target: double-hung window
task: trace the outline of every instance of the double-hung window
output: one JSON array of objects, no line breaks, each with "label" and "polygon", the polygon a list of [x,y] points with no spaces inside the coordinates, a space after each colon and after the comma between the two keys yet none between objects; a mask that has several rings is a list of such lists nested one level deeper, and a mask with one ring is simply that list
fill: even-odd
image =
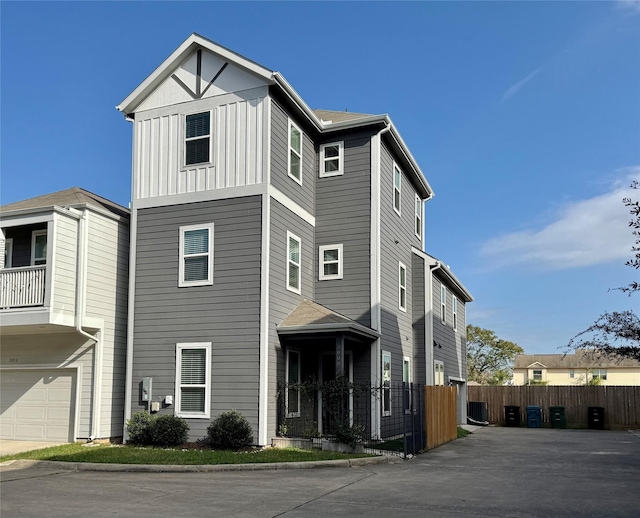
[{"label": "double-hung window", "polygon": [[606,379],[607,381],[607,369],[593,369],[592,372],[592,379],[596,380],[596,379],[605,381]]},{"label": "double-hung window", "polygon": [[412,393],[411,388],[411,362],[410,358],[405,356],[403,359],[403,372],[404,394],[404,408],[405,412],[409,412],[412,407],[411,397]]},{"label": "double-hung window", "polygon": [[301,380],[300,373],[300,352],[293,350],[287,350],[286,363],[286,370],[287,376],[286,383],[287,387],[286,394],[286,414],[288,418],[296,417],[300,417],[300,384]]},{"label": "double-hung window", "polygon": [[443,386],[444,384],[444,363],[438,360],[434,360],[434,385]]},{"label": "double-hung window", "polygon": [[13,246],[13,238],[6,238],[4,246],[4,268],[12,268]]},{"label": "double-hung window", "polygon": [[211,402],[211,342],[201,343],[176,343],[176,416],[192,418],[209,418]]},{"label": "double-hung window", "polygon": [[319,246],[319,280],[326,280],[343,279],[343,244],[337,244],[335,245]]},{"label": "double-hung window", "polygon": [[542,372],[542,370],[538,369],[534,369],[533,372],[533,380],[538,381],[542,381],[543,377]]},{"label": "double-hung window", "polygon": [[47,248],[47,230],[38,230],[32,232],[31,265],[33,266],[46,264]]},{"label": "double-hung window", "polygon": [[390,392],[391,378],[391,353],[382,350],[382,416],[391,416],[391,396]]},{"label": "double-hung window", "polygon": [[214,223],[209,224],[185,226],[180,227],[180,242],[179,287],[213,285],[213,237]]},{"label": "double-hung window", "polygon": [[289,149],[288,164],[288,175],[296,181],[297,183],[302,184],[302,147],[303,135],[300,129],[291,121],[289,121],[288,138]]},{"label": "double-hung window", "polygon": [[446,323],[446,295],[447,291],[445,286],[441,284],[441,319],[442,323]]},{"label": "double-hung window", "polygon": [[210,162],[210,155],[211,113],[209,111],[185,116],[185,165],[189,165]]},{"label": "double-hung window", "polygon": [[422,200],[416,193],[415,200],[415,233],[416,237],[421,238],[422,234],[422,215],[423,205]]},{"label": "double-hung window", "polygon": [[320,146],[320,168],[319,175],[321,178],[328,177],[343,175],[343,166],[344,144],[341,140],[340,142],[325,144]]},{"label": "double-hung window", "polygon": [[399,263],[399,309],[406,312],[407,287],[406,278],[406,267],[403,263]]},{"label": "double-hung window", "polygon": [[453,296],[452,299],[452,303],[453,323],[453,330],[457,332],[457,301],[458,303],[457,297]]},{"label": "double-hung window", "polygon": [[287,232],[287,284],[287,290],[300,294],[301,292],[301,239],[289,232]]},{"label": "double-hung window", "polygon": [[398,215],[401,215],[401,190],[402,174],[400,170],[395,163],[393,166],[393,206]]}]

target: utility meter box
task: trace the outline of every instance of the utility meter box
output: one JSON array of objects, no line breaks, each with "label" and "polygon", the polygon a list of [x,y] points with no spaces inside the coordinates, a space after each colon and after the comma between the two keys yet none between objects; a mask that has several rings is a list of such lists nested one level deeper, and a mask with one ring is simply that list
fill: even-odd
[{"label": "utility meter box", "polygon": [[152,396],[152,377],[146,377],[142,379],[141,398],[142,401],[150,401]]}]

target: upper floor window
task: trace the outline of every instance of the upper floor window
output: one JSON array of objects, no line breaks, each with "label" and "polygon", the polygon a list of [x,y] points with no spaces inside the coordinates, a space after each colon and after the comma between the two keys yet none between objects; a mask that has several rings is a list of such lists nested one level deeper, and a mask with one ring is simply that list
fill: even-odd
[{"label": "upper floor window", "polygon": [[401,187],[402,175],[400,170],[396,164],[394,164],[393,169],[394,169],[393,180],[393,203],[394,209],[400,216],[401,212]]},{"label": "upper floor window", "polygon": [[406,286],[407,288],[406,279],[406,267],[403,263],[399,263],[399,309],[406,312]]},{"label": "upper floor window", "polygon": [[343,244],[338,244],[336,245],[319,246],[319,280],[324,280],[343,279]]},{"label": "upper floor window", "polygon": [[187,115],[185,121],[185,164],[188,165],[210,162],[210,112],[207,111],[202,113]]},{"label": "upper floor window", "polygon": [[457,297],[453,296],[452,301],[453,324],[453,330],[456,331],[457,329]]},{"label": "upper floor window", "polygon": [[537,381],[541,381],[543,379],[542,370],[538,369],[534,369],[533,372],[533,380]]},{"label": "upper floor window", "polygon": [[31,263],[32,266],[46,264],[47,248],[47,231],[45,230],[32,231]]},{"label": "upper floor window", "polygon": [[441,285],[441,320],[444,324],[446,321],[446,287],[443,285]]},{"label": "upper floor window", "polygon": [[440,386],[444,385],[444,363],[438,360],[434,360],[434,385],[440,385]]},{"label": "upper floor window", "polygon": [[386,351],[382,351],[382,416],[391,416],[391,397],[390,393],[391,377],[391,353]]},{"label": "upper floor window", "polygon": [[180,227],[180,249],[179,282],[179,287],[213,285],[213,237],[214,223],[204,225],[198,225],[184,226]]},{"label": "upper floor window", "polygon": [[416,194],[415,199],[415,235],[420,239],[422,235],[422,210],[423,206],[421,198]]},{"label": "upper floor window", "polygon": [[192,418],[209,418],[210,414],[211,382],[211,342],[206,343],[176,343],[176,416]]},{"label": "upper floor window", "polygon": [[6,238],[4,246],[4,268],[12,268],[13,246],[13,238]]},{"label": "upper floor window", "polygon": [[287,289],[299,294],[301,293],[301,239],[289,232],[287,232]]},{"label": "upper floor window", "polygon": [[342,141],[321,145],[320,148],[320,168],[319,177],[329,177],[341,175],[343,174],[343,165],[344,145]]},{"label": "upper floor window", "polygon": [[575,371],[574,369],[570,369],[569,372],[569,377],[573,379],[574,377],[575,379]]},{"label": "upper floor window", "polygon": [[303,135],[300,129],[291,121],[289,121],[288,138],[289,147],[288,166],[288,175],[301,185],[302,183],[302,141]]}]

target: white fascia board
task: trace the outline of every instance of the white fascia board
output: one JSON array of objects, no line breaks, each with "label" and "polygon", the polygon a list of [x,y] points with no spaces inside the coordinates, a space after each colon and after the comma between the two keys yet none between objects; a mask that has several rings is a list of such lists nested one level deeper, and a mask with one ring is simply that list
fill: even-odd
[{"label": "white fascia board", "polygon": [[284,94],[288,96],[301,111],[307,119],[318,131],[322,131],[324,126],[320,119],[315,114],[313,111],[293,88],[279,72],[273,72],[273,78],[276,84],[280,87]]},{"label": "white fascia board", "polygon": [[390,120],[391,134],[410,165],[416,179],[419,185],[423,190],[422,195],[426,201],[434,197],[434,192],[412,154],[392,121]]},{"label": "white fascia board", "polygon": [[474,299],[470,293],[445,264],[426,253],[412,246],[412,252],[417,255],[425,259],[433,269],[439,269],[447,279],[463,296],[465,302],[472,302]]},{"label": "white fascia board", "polygon": [[195,33],[193,33],[167,58],[128,96],[115,108],[126,115],[134,110],[147,95],[161,84],[177,66],[197,48],[201,47],[217,55],[239,67],[259,77],[272,84],[274,80],[274,73],[252,61]]},{"label": "white fascia board", "polygon": [[47,207],[33,208],[10,211],[0,213],[2,221],[2,228],[21,226],[48,222],[54,220],[54,214],[58,214],[76,219],[80,217],[79,212],[72,209],[65,208],[58,206],[49,206]]}]

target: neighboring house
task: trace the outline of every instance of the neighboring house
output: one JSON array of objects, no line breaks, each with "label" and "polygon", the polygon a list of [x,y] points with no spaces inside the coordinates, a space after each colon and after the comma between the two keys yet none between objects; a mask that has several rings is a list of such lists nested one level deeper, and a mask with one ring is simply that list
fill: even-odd
[{"label": "neighboring house", "polygon": [[610,358],[591,351],[579,350],[572,354],[517,355],[514,360],[513,385],[541,384],[554,385],[583,385],[594,382],[603,385],[616,385],[621,386],[640,385],[640,361],[629,359],[620,359]]},{"label": "neighboring house", "polygon": [[[189,420],[191,439],[204,436],[209,422],[222,412],[236,408],[253,426],[256,444],[268,445],[278,429],[277,397],[280,383],[297,383],[311,377],[328,380],[341,376],[378,386],[388,382],[457,383],[465,390],[465,303],[473,299],[449,271],[424,252],[424,204],[434,193],[389,117],[310,109],[282,76],[194,33],[117,107],[133,125],[133,191],[126,417],[153,404],[162,413],[174,413]],[[372,396],[370,426],[374,436],[392,414],[402,412],[401,403]],[[290,419],[299,415],[298,401],[289,397],[286,414]],[[444,307],[439,302],[441,281],[446,284]],[[318,410],[318,430],[323,433],[322,412]]]},{"label": "neighboring house", "polygon": [[82,189],[73,188],[0,207],[1,226],[0,249],[4,259],[0,273],[0,359],[1,439],[63,441],[121,437],[123,424],[129,243],[129,210]]}]

